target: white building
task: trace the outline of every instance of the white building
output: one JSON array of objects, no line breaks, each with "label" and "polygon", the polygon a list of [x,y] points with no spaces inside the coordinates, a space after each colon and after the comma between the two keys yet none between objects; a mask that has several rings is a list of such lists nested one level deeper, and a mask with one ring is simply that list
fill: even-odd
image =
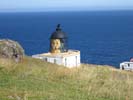
[{"label": "white building", "polygon": [[34,55],[31,57],[41,59],[48,62],[53,63],[60,65],[63,65],[70,68],[73,67],[81,66],[80,65],[80,51],[74,50],[69,50],[68,52],[64,53],[55,54],[47,53],[42,54]]},{"label": "white building", "polygon": [[50,38],[50,51],[47,53],[40,54],[34,55],[31,57],[41,59],[48,62],[53,63],[60,65],[63,65],[70,68],[75,67],[81,66],[80,65],[80,51],[76,50],[68,50],[67,43],[67,37],[65,33],[61,31],[60,25],[58,25],[56,31],[53,33],[52,34]]},{"label": "white building", "polygon": [[133,62],[122,62],[124,63],[120,63],[120,69],[123,70],[133,70]]}]

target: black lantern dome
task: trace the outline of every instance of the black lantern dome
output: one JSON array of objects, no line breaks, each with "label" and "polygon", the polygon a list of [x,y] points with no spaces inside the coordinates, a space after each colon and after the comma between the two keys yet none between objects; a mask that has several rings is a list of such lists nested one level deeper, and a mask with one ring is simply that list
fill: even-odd
[{"label": "black lantern dome", "polygon": [[60,24],[58,24],[55,32],[53,32],[50,38],[51,39],[63,39],[67,38],[66,33],[64,33],[60,27]]},{"label": "black lantern dome", "polygon": [[63,53],[63,52],[67,52],[68,51],[67,46],[67,37],[66,33],[61,30],[60,25],[61,24],[58,24],[55,32],[53,32],[50,38],[50,52],[52,53],[56,53],[57,49],[56,51],[53,45],[55,45],[53,44],[57,45],[51,41],[57,40],[61,42],[57,44],[60,44],[60,47],[58,48],[58,52]]}]

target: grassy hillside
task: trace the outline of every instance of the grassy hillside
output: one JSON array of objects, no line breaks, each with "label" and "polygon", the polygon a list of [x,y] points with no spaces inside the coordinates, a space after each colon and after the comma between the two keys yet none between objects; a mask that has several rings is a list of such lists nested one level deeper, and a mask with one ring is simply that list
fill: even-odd
[{"label": "grassy hillside", "polygon": [[4,59],[0,59],[0,100],[133,100],[133,73],[131,72],[121,71],[117,69],[108,66],[88,65],[81,65],[81,67],[77,68],[69,69],[62,66],[58,66],[53,64],[47,63],[40,60],[33,59],[28,57],[27,57],[20,63],[14,63],[13,61]]}]

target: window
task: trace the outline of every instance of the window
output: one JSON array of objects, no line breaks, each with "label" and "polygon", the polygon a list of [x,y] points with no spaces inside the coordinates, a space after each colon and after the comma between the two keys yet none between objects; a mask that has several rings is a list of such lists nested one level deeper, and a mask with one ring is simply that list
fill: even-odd
[{"label": "window", "polygon": [[47,58],[44,59],[47,63],[48,59]]},{"label": "window", "polygon": [[56,59],[54,59],[54,64],[56,64]]},{"label": "window", "polygon": [[77,66],[78,66],[77,62],[78,63],[77,59],[77,55],[76,57],[76,67]]},{"label": "window", "polygon": [[122,65],[122,70],[124,70],[124,65]]},{"label": "window", "polygon": [[65,66],[67,66],[67,58],[65,58]]}]

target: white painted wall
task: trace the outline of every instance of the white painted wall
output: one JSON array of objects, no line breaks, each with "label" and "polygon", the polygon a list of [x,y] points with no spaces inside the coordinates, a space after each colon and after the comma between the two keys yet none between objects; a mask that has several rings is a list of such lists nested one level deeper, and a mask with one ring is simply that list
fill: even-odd
[{"label": "white painted wall", "polygon": [[122,62],[124,63],[120,63],[120,69],[123,70],[121,69],[126,70],[133,70],[133,62]]},{"label": "white painted wall", "polygon": [[72,67],[76,67],[80,66],[80,55],[75,55],[73,56],[64,57],[63,60],[63,65],[71,68]]},{"label": "white painted wall", "polygon": [[78,55],[70,55],[69,57],[69,55],[62,57],[61,56],[53,57],[55,56],[51,57],[45,56],[35,55],[31,56],[34,58],[41,59],[48,62],[53,63],[60,65],[63,65],[70,68],[75,67],[81,66],[80,65],[80,54],[76,54]]}]

